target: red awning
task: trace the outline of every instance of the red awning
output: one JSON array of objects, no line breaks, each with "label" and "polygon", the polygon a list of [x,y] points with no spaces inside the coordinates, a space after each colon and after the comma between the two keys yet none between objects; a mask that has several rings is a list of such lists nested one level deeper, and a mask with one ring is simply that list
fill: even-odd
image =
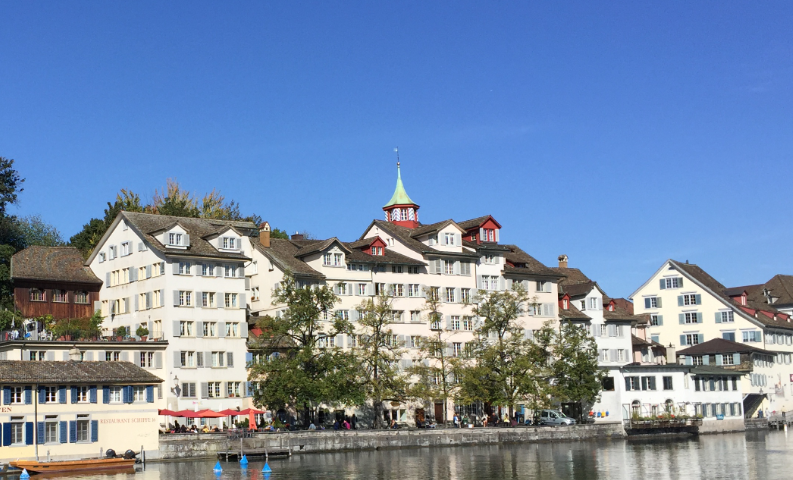
[{"label": "red awning", "polygon": [[227,416],[234,416],[243,415],[239,410],[233,409],[228,409],[217,412]]},{"label": "red awning", "polygon": [[238,412],[238,415],[260,414],[264,414],[266,412],[253,408],[247,408],[249,409],[242,410]]},{"label": "red awning", "polygon": [[158,414],[164,416],[179,416],[178,413],[178,412],[166,409],[160,409],[162,410],[158,410]]}]

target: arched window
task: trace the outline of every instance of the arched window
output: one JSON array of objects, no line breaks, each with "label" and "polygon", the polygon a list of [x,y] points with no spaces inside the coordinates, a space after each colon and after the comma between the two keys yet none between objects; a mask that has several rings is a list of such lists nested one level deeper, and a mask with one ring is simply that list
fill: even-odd
[{"label": "arched window", "polygon": [[673,413],[674,403],[672,399],[667,399],[665,402],[665,409],[666,413]]},{"label": "arched window", "polygon": [[639,400],[634,400],[631,405],[631,410],[632,416],[640,416],[641,414],[641,405]]}]

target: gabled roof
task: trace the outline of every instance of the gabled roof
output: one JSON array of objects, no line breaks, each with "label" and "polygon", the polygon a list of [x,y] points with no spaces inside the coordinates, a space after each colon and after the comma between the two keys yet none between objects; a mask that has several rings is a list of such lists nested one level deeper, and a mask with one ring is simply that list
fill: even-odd
[{"label": "gabled roof", "polygon": [[[374,220],[366,229],[359,239],[364,239],[364,235],[370,231],[374,225],[397,238],[406,246],[415,252],[423,254],[440,255],[460,257],[478,257],[477,254],[470,252],[447,252],[433,248],[413,238],[413,229],[408,228],[393,224],[389,222],[381,220]],[[445,221],[430,225],[431,226],[447,222]]]},{"label": "gabled roof", "polygon": [[395,205],[411,205],[409,204],[418,205],[412,201],[405,191],[403,183],[401,177],[401,171],[399,165],[397,165],[398,169],[398,176],[395,191],[392,197],[388,203],[384,207],[384,208]]},{"label": "gabled roof", "polygon": [[[87,264],[92,261],[120,221],[125,220],[131,229],[137,232],[151,248],[167,255],[192,256],[241,260],[250,259],[239,252],[227,252],[216,249],[206,238],[233,227],[244,236],[258,231],[257,226],[251,222],[169,216],[121,211],[87,260]],[[154,235],[171,228],[177,224],[185,230],[190,236],[190,246],[186,248],[172,248],[161,243]]]},{"label": "gabled roof", "polygon": [[720,338],[715,338],[708,341],[677,351],[675,355],[682,356],[702,355],[713,354],[746,353],[763,353],[772,355],[771,352],[745,344],[732,341]]},{"label": "gabled roof", "polygon": [[603,313],[604,320],[607,322],[612,321],[628,321],[638,323],[647,323],[648,319],[646,315],[635,315],[628,311],[616,305],[614,311],[610,311],[604,308]]},{"label": "gabled roof", "polygon": [[32,246],[18,252],[12,256],[10,276],[14,280],[33,280],[102,285],[102,281],[94,274],[90,268],[84,265],[84,260],[78,249],[71,247],[56,247]]},{"label": "gabled roof", "polygon": [[423,235],[428,235],[434,233],[443,229],[450,225],[454,225],[457,229],[464,233],[466,231],[457,224],[453,219],[448,219],[443,221],[437,222],[432,224],[422,225],[416,228],[410,230],[411,232],[410,236],[413,238],[416,238]]},{"label": "gabled roof", "polygon": [[353,242],[346,242],[346,246],[351,249],[358,249],[371,246],[374,241],[380,237],[376,236],[373,236],[362,239],[357,240]]},{"label": "gabled roof", "polygon": [[551,267],[551,270],[559,274],[564,276],[560,283],[567,285],[580,284],[595,283],[585,275],[580,269],[576,268],[571,268]]},{"label": "gabled roof", "polygon": [[767,299],[763,294],[763,290],[767,289],[772,297],[776,297],[776,301],[773,305],[776,307],[785,306],[793,306],[793,275],[777,274],[764,284],[747,287],[747,293],[752,300],[759,303],[768,303]]},{"label": "gabled roof", "polygon": [[333,237],[326,240],[316,241],[300,248],[294,255],[299,258],[312,254],[324,251],[332,246],[332,245],[337,244],[344,252],[349,254],[350,252],[349,248],[342,243],[338,238]]},{"label": "gabled roof", "polygon": [[582,312],[574,306],[572,302],[568,302],[568,309],[563,309],[560,304],[559,311],[559,315],[560,319],[566,320],[577,321],[586,321],[591,320],[591,317]]},{"label": "gabled roof", "polygon": [[351,246],[352,244],[348,243],[349,251],[346,256],[347,263],[387,264],[400,265],[425,266],[424,262],[414,259],[396,252],[387,247],[383,249],[383,255],[373,256]]},{"label": "gabled roof", "polygon": [[271,238],[269,248],[263,247],[259,241],[259,238],[254,237],[250,239],[255,249],[272,261],[281,271],[291,271],[295,276],[302,277],[308,277],[320,279],[325,278],[325,276],[312,268],[303,261],[295,257],[296,252],[300,249],[291,240]]},{"label": "gabled roof", "polygon": [[120,383],[133,384],[160,384],[164,380],[129,362],[109,362],[35,361],[0,361],[0,376],[5,384],[27,384],[36,383],[45,385],[50,384],[116,384]]},{"label": "gabled roof", "polygon": [[478,228],[482,225],[488,220],[492,220],[498,227],[498,228],[502,228],[500,224],[490,215],[483,216],[461,222],[458,222],[458,225],[466,231],[476,228]]},{"label": "gabled roof", "polygon": [[505,274],[519,274],[538,275],[556,277],[561,276],[515,245],[505,245],[509,250],[504,256],[510,263],[517,264],[524,264],[526,267],[513,267],[505,266],[503,270]]},{"label": "gabled roof", "polygon": [[635,346],[646,346],[666,348],[658,342],[652,340],[648,341],[639,337],[635,335],[631,335],[632,345]]},{"label": "gabled roof", "polygon": [[568,285],[564,284],[564,278],[560,282],[560,293],[564,292],[572,298],[583,297],[589,294],[593,289],[598,288],[597,284],[595,282],[591,282],[575,284]]}]

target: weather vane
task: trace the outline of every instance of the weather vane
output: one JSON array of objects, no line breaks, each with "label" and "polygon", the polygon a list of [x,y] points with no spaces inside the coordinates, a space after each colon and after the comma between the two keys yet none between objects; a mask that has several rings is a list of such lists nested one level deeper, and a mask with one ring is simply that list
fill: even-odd
[{"label": "weather vane", "polygon": [[394,150],[396,152],[397,160],[397,165],[399,169],[400,163],[399,158],[398,147],[395,147]]}]

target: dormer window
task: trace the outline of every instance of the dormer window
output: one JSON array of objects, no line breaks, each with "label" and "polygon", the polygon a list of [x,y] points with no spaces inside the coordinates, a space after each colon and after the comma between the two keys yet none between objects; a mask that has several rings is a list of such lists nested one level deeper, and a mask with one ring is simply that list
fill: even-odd
[{"label": "dormer window", "polygon": [[495,242],[496,240],[496,233],[495,229],[489,229],[485,228],[483,229],[482,230],[482,241],[491,242]]},{"label": "dormer window", "polygon": [[455,242],[456,234],[454,233],[445,233],[444,236],[444,244],[453,246],[457,243]]},{"label": "dormer window", "polygon": [[182,234],[178,233],[169,233],[169,239],[168,244],[171,245],[182,245]]},{"label": "dormer window", "polygon": [[375,246],[373,247],[371,247],[371,255],[376,256],[383,256],[383,251],[384,253],[383,247],[379,247]]},{"label": "dormer window", "polygon": [[329,266],[338,267],[342,266],[343,261],[343,257],[341,253],[327,253],[323,255],[323,266]]},{"label": "dormer window", "polygon": [[567,310],[568,308],[569,310],[569,303],[568,299],[563,299],[563,309]]},{"label": "dormer window", "polygon": [[746,305],[747,297],[745,293],[741,295],[741,305],[745,306]]},{"label": "dormer window", "polygon": [[238,249],[241,247],[240,240],[233,237],[223,237],[221,240],[221,244],[223,249]]}]

